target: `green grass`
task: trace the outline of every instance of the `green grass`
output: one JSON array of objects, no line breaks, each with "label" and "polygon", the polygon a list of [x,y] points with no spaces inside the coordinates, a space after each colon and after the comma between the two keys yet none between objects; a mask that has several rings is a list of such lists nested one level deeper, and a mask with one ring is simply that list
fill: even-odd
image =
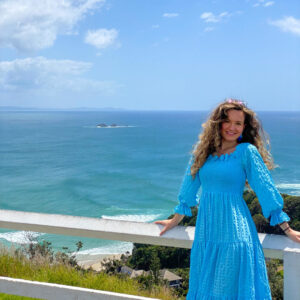
[{"label": "green grass", "polygon": [[9,295],[1,293],[0,294],[0,300],[36,300],[39,298],[33,298],[18,296],[13,295]]},{"label": "green grass", "polygon": [[[61,263],[50,263],[43,259],[39,262],[38,260],[32,261],[22,255],[11,254],[7,251],[2,250],[0,253],[0,276],[29,280],[67,285],[114,292],[148,297],[152,297],[166,300],[177,299],[167,287],[161,286],[154,286],[149,290],[144,289],[141,284],[125,275],[110,275],[103,272],[95,272],[91,270],[85,270]],[[30,298],[0,294],[2,299],[30,299]]]}]

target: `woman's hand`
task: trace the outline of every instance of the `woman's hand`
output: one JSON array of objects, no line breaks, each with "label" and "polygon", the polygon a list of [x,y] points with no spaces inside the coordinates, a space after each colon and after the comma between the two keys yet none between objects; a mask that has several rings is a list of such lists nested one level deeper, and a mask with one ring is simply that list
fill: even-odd
[{"label": "woman's hand", "polygon": [[160,231],[160,236],[166,232],[168,230],[169,230],[174,227],[178,225],[178,218],[177,220],[174,216],[174,218],[165,220],[158,220],[153,223],[164,225],[165,226],[161,232]]},{"label": "woman's hand", "polygon": [[285,233],[289,238],[296,242],[300,243],[300,232],[292,229],[291,227],[290,229],[286,230]]}]

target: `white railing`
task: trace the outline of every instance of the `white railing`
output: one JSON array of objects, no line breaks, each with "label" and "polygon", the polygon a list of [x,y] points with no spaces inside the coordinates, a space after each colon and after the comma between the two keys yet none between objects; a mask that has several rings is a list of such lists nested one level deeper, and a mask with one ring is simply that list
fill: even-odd
[{"label": "white railing", "polygon": [[[5,210],[0,210],[0,228],[20,230],[57,234],[114,240],[185,248],[191,248],[194,237],[194,227],[188,226],[177,226],[166,232],[163,236],[158,236],[163,226],[158,224],[116,220],[91,218],[75,216],[52,214],[35,213],[19,211]],[[283,259],[284,275],[284,300],[300,300],[300,244],[294,242],[285,236],[279,235],[259,233],[259,238],[263,248],[265,257]],[[39,283],[17,279],[12,279],[0,277],[0,292],[4,292],[10,294],[14,294],[26,296],[39,298],[43,298],[38,291],[43,290],[51,291],[48,295],[60,292],[65,297],[54,297],[58,299],[103,299],[148,299],[143,297],[79,288],[51,284]],[[55,299],[48,296],[44,296],[44,299]]]},{"label": "white railing", "polygon": [[141,300],[153,300],[154,298],[143,297],[118,293],[111,292],[71,286],[33,281],[12,278],[4,277],[0,277],[0,291],[4,293],[37,298],[50,300],[73,299],[80,300],[78,299],[87,300],[130,300],[134,299]]}]

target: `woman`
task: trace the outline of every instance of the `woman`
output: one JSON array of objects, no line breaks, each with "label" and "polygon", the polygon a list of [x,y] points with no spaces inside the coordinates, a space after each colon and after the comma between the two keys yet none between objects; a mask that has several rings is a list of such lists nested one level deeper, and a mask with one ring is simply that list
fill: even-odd
[{"label": "woman", "polygon": [[199,135],[199,142],[195,145],[178,195],[179,203],[174,209],[175,214],[173,219],[154,221],[165,226],[159,235],[178,225],[185,215],[192,216],[191,207],[198,204],[196,200],[198,188],[202,187],[195,230],[195,236],[191,251],[189,290],[186,300],[215,299],[247,299],[272,300],[263,250],[258,237],[257,231],[249,210],[243,198],[244,185],[251,186],[256,194],[261,205],[263,214],[266,218],[270,217],[270,225],[274,226],[278,224],[289,238],[300,243],[300,232],[291,229],[287,222],[291,220],[283,210],[283,199],[274,184],[269,169],[274,168],[271,155],[265,147],[262,137],[263,130],[254,112],[242,102],[234,99],[228,99],[217,106],[203,125],[203,133]]}]

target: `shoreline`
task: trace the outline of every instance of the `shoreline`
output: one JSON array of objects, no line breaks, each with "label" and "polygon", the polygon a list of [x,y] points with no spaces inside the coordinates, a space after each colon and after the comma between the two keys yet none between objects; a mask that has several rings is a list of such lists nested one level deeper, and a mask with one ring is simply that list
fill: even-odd
[{"label": "shoreline", "polygon": [[121,260],[121,255],[129,256],[133,253],[127,252],[129,253],[120,253],[110,254],[112,253],[104,254],[78,254],[75,256],[77,261],[78,265],[84,268],[85,269],[91,268],[96,271],[100,271],[104,269],[101,264],[101,262],[112,260],[116,260],[114,259]]},{"label": "shoreline", "polygon": [[[132,255],[132,251],[125,251],[127,252],[117,253],[107,253],[95,254],[73,253],[77,262],[77,264],[85,269],[91,268],[96,271],[100,271],[104,269],[101,264],[101,262],[112,260],[121,260],[121,256],[123,255],[127,257]],[[0,242],[0,253],[2,249],[6,252],[11,253],[13,253],[15,244],[10,246],[10,247]]]},{"label": "shoreline", "polygon": [[[100,271],[104,268],[100,264],[105,260],[121,260],[121,256],[123,255],[127,257],[132,255],[132,249],[131,251],[127,251],[120,253],[98,253],[100,254],[78,253],[74,252],[70,254],[75,256],[75,258],[79,266],[84,267],[82,268],[87,269],[90,267],[94,270],[96,271]],[[17,244],[12,244],[8,246],[0,241],[0,253],[2,249],[9,253],[22,246],[22,245]]]}]

